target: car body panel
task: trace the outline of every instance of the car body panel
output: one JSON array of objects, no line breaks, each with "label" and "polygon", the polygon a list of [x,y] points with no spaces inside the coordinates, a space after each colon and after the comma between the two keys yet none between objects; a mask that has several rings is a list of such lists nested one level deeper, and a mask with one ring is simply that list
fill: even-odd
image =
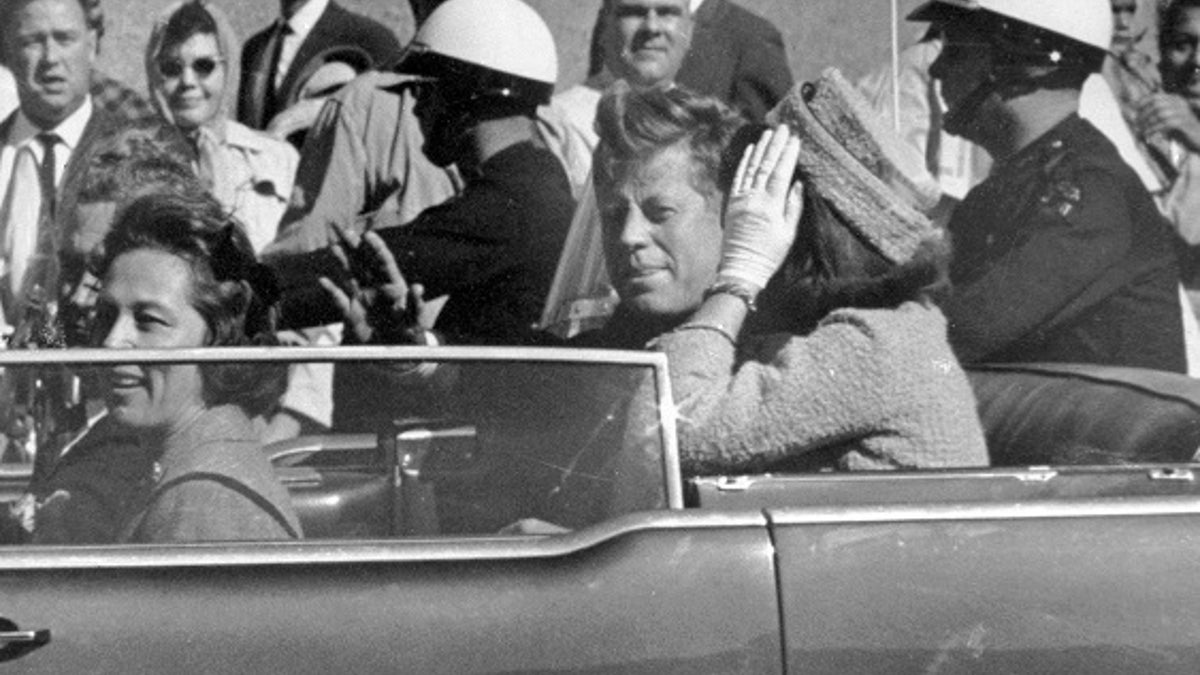
[{"label": "car body panel", "polygon": [[820,673],[873,672],[905,673],[944,672],[1198,672],[1200,663],[1200,529],[1200,486],[1190,466],[942,470],[908,474],[874,473],[696,478],[692,485],[696,506],[716,512],[757,506],[770,519],[779,568],[780,593],[789,672]]},{"label": "car body panel", "polygon": [[873,672],[966,672],[1191,673],[1200,669],[1200,521],[1200,499],[1186,497],[1169,500],[1143,499],[1116,505],[1105,499],[1069,504],[1041,503],[944,507],[915,510],[850,509],[821,514],[798,509],[770,512],[780,567],[789,672],[822,673]]},{"label": "car body panel", "polygon": [[388,541],[343,544],[298,544],[77,550],[69,559],[59,550],[0,550],[0,587],[5,588],[4,614],[25,629],[50,628],[52,642],[8,666],[28,673],[229,672],[419,672],[423,673],[608,672],[749,673],[782,672],[773,555],[763,515],[751,512],[737,516],[706,514],[645,514],[559,537],[512,540]]}]

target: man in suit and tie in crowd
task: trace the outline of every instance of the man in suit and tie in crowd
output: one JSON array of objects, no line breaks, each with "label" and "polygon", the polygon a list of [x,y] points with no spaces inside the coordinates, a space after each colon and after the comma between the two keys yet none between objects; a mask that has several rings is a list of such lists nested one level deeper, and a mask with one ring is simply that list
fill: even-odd
[{"label": "man in suit and tie in crowd", "polygon": [[16,79],[19,107],[0,123],[0,298],[6,332],[18,320],[35,288],[40,286],[43,299],[53,300],[58,290],[57,247],[67,217],[71,217],[91,145],[121,124],[117,117],[96,104],[89,93],[102,20],[99,0],[0,0],[0,31],[3,60]]},{"label": "man in suit and tie in crowd", "polygon": [[249,38],[242,49],[242,75],[238,99],[238,121],[255,129],[266,129],[274,117],[296,101],[306,81],[321,66],[330,61],[345,62],[359,72],[387,64],[399,54],[400,44],[393,32],[378,22],[347,10],[331,0],[280,0],[281,16],[270,26]]},{"label": "man in suit and tie in crowd", "polygon": [[[782,35],[771,22],[731,0],[689,0],[687,4],[692,24],[690,46],[676,78],[677,82],[702,94],[713,96],[736,108],[752,121],[760,121],[790,89],[793,83]],[[610,23],[604,14],[615,5],[604,1],[594,27],[589,62],[589,78],[600,74],[606,65],[605,42],[606,26]]]}]

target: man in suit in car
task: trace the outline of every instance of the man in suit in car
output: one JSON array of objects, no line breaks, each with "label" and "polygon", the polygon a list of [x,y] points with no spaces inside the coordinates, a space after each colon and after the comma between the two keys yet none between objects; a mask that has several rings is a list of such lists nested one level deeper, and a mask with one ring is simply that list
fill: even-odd
[{"label": "man in suit in car", "polygon": [[281,15],[273,24],[247,40],[242,51],[242,75],[238,99],[238,121],[256,129],[265,129],[274,117],[296,99],[308,76],[328,59],[344,61],[359,71],[387,64],[399,54],[400,44],[393,32],[378,22],[347,10],[331,0],[280,0]]}]

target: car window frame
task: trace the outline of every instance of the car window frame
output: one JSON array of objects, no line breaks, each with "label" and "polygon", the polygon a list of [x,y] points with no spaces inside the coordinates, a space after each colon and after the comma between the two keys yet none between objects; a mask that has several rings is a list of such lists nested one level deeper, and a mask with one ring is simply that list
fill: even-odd
[{"label": "car window frame", "polygon": [[[324,347],[221,347],[138,350],[86,349],[0,351],[0,367],[89,366],[130,362],[163,364],[240,362],[394,362],[433,361],[441,363],[488,362],[533,362],[549,364],[626,366],[647,369],[652,374],[659,417],[666,507],[660,511],[620,516],[577,531],[553,535],[452,536],[348,540],[333,539],[268,542],[227,542],[172,544],[111,544],[87,546],[0,545],[0,570],[89,566],[145,566],[279,562],[321,562],[479,559],[484,558],[555,557],[587,548],[622,531],[642,529],[662,515],[669,521],[684,511],[684,495],[675,425],[676,420],[665,354],[647,351],[526,347],[410,346],[328,346]],[[1,477],[8,481],[32,477],[32,465],[0,466]],[[699,520],[712,519],[710,513]]]}]

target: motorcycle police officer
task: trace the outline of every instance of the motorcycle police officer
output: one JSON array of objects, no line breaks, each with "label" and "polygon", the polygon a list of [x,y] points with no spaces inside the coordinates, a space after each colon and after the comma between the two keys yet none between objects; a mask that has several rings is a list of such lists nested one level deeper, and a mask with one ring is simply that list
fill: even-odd
[{"label": "motorcycle police officer", "polygon": [[945,131],[982,145],[997,161],[989,178],[969,193],[948,224],[955,252],[950,271],[955,293],[946,307],[952,344],[963,362],[1070,361],[1186,371],[1177,259],[1173,237],[1151,197],[1105,136],[1077,114],[1082,83],[1101,68],[1113,32],[1109,4],[1099,0],[930,0],[916,9],[908,19],[931,22],[945,34],[946,46],[929,71],[940,82],[947,107]]}]

